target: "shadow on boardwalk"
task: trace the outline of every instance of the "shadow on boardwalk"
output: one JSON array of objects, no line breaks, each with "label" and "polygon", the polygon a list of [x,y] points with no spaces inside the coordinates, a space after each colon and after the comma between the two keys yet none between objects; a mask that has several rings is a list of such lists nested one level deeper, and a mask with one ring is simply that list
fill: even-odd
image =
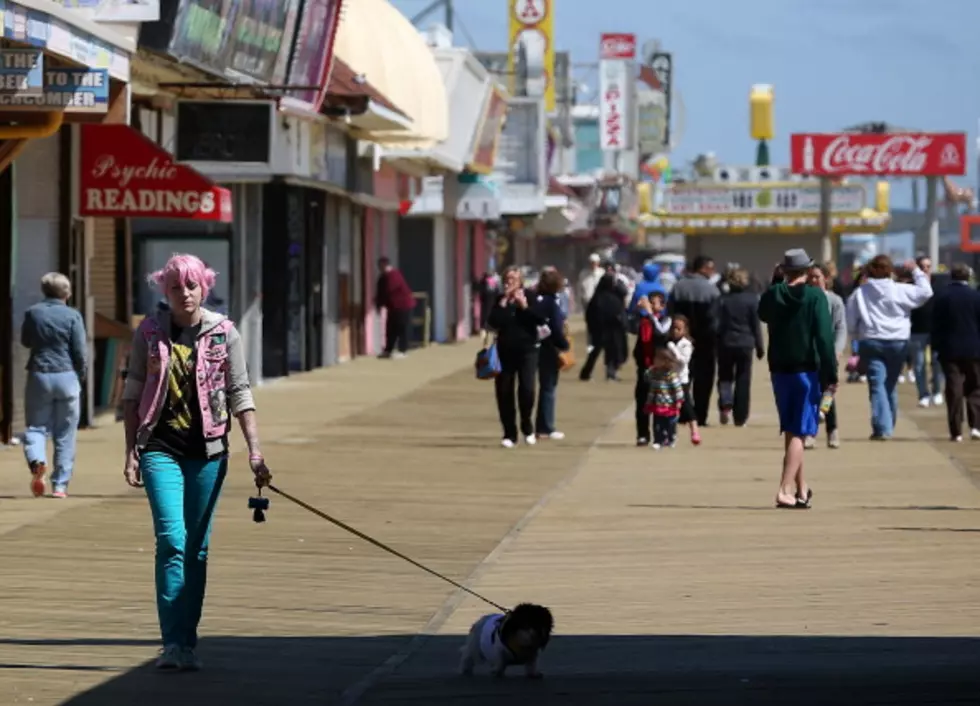
[{"label": "shadow on boardwalk", "polygon": [[[911,637],[699,636],[556,636],[541,664],[547,675],[541,682],[527,681],[517,667],[502,681],[481,673],[469,679],[455,675],[460,638],[432,636],[401,668],[369,689],[358,704],[581,704],[598,705],[649,704],[705,706],[739,704],[766,705],[975,704],[980,684],[980,639]],[[343,691],[408,644],[413,635],[362,638],[265,638],[213,637],[202,640],[201,651],[207,670],[196,674],[158,674],[149,662],[62,703],[66,706],[211,706],[217,702],[242,706],[349,703]],[[53,656],[59,647],[88,646],[94,658],[101,647],[146,646],[146,641],[78,640],[20,641],[23,646],[48,646]],[[58,664],[0,665],[0,669],[111,670],[110,666]]]}]

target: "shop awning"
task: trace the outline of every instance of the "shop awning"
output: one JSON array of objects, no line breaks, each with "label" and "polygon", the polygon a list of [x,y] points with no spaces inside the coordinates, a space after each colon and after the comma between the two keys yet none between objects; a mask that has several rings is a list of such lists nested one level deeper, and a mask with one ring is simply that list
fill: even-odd
[{"label": "shop awning", "polygon": [[81,216],[120,218],[169,218],[228,223],[232,222],[232,198],[229,190],[218,186],[191,167],[174,162],[170,154],[137,130],[127,125],[111,124],[87,124],[81,126],[82,134],[79,163],[79,211]]},{"label": "shop awning", "polygon": [[[494,91],[488,71],[468,50],[460,48],[431,50],[435,61],[439,68],[445,91],[452,109],[449,114],[449,138],[425,149],[395,149],[389,146],[385,150],[386,159],[405,159],[429,162],[438,168],[446,169],[453,172],[461,172],[472,162],[482,127],[485,123],[491,138],[486,149],[482,150],[479,172],[489,174],[492,169],[496,146],[506,108],[506,99]],[[489,120],[485,118],[493,96],[499,96],[499,100],[494,101],[494,113]]]},{"label": "shop awning", "polygon": [[432,52],[417,29],[386,0],[359,0],[344,3],[344,12],[335,40],[334,53],[411,119],[411,127],[406,130],[386,130],[364,131],[360,138],[395,148],[427,148],[447,139],[449,135],[449,109],[443,79]]},{"label": "shop awning", "polygon": [[350,123],[355,129],[363,131],[396,130],[411,129],[412,121],[375,87],[357,75],[350,66],[335,57],[326,93],[326,106],[330,108],[349,99],[360,99],[364,101],[363,110],[350,115]]}]

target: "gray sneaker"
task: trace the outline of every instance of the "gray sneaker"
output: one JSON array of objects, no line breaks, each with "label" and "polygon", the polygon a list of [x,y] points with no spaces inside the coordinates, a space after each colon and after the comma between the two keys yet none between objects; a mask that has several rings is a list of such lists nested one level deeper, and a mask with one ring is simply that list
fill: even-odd
[{"label": "gray sneaker", "polygon": [[181,657],[182,657],[181,650],[177,645],[168,645],[161,650],[155,664],[156,668],[160,670],[176,670],[181,668],[182,664]]},{"label": "gray sneaker", "polygon": [[827,443],[829,448],[834,449],[838,449],[840,446],[840,442],[838,430],[834,430],[828,435],[828,439]]},{"label": "gray sneaker", "polygon": [[810,450],[815,448],[815,442],[813,437],[806,436],[804,440],[804,449]]},{"label": "gray sneaker", "polygon": [[193,648],[185,647],[181,649],[179,660],[180,660],[180,669],[183,671],[190,671],[195,672],[201,670],[203,666],[202,662],[195,652]]}]

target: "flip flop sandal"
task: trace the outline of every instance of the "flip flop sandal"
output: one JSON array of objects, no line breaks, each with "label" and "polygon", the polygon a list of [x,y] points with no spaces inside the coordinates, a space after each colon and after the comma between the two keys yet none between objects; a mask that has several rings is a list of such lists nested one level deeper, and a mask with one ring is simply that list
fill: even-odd
[{"label": "flip flop sandal", "polygon": [[808,492],[806,498],[798,497],[796,499],[796,503],[798,507],[803,507],[809,509],[811,505],[813,494],[812,488],[808,488]]},{"label": "flip flop sandal", "polygon": [[786,503],[777,501],[776,506],[777,509],[809,509],[809,506],[805,504],[801,504],[801,502],[798,498],[795,502],[791,503]]}]

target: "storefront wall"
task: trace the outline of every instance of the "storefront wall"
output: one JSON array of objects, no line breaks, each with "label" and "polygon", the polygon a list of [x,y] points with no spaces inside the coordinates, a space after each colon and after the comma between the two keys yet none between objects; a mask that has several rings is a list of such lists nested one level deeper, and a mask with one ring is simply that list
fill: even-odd
[{"label": "storefront wall", "polygon": [[12,341],[10,381],[12,434],[22,434],[24,427],[24,391],[29,350],[20,345],[20,332],[26,310],[43,299],[40,287],[40,280],[44,274],[60,269],[60,213],[61,185],[59,166],[61,162],[61,139],[59,133],[46,138],[30,140],[12,166],[14,211],[11,304]]}]

